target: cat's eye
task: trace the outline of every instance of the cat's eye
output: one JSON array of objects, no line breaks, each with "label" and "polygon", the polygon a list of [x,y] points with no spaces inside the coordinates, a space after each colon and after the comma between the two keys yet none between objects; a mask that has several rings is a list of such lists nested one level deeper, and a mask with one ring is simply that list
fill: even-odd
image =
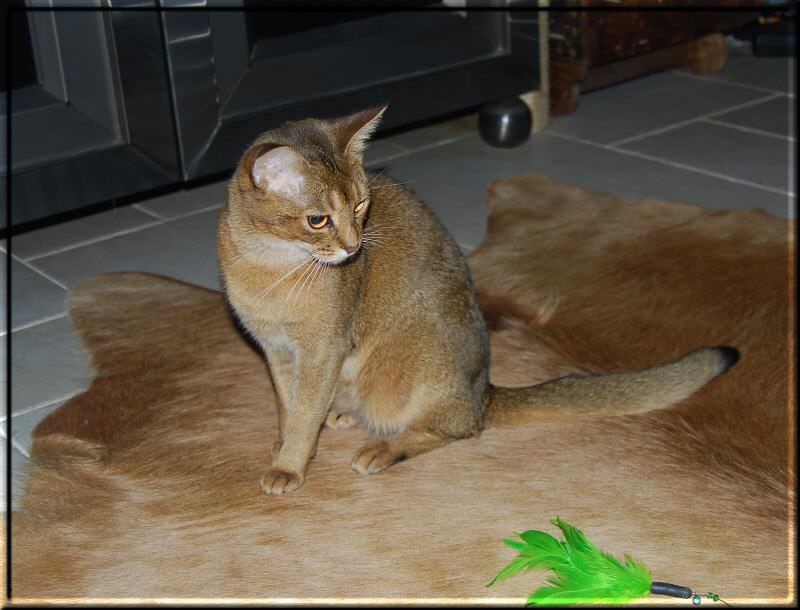
[{"label": "cat's eye", "polygon": [[366,203],[367,199],[364,199],[355,206],[354,211],[356,213],[360,212],[364,207]]},{"label": "cat's eye", "polygon": [[307,218],[310,226],[315,229],[320,229],[326,226],[330,221],[330,217],[327,215],[316,215],[312,216],[308,216]]}]

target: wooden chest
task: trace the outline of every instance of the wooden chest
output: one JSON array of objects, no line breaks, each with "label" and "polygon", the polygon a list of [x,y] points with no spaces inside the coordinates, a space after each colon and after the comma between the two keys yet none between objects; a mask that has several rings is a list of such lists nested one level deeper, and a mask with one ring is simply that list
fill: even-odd
[{"label": "wooden chest", "polygon": [[577,106],[580,93],[646,74],[682,65],[694,73],[709,74],[723,67],[728,59],[723,34],[758,19],[761,0],[716,0],[716,6],[730,10],[691,10],[693,5],[709,7],[709,3],[694,0],[558,0],[550,3],[556,10],[549,12],[550,78],[550,112],[555,116],[568,114]]}]

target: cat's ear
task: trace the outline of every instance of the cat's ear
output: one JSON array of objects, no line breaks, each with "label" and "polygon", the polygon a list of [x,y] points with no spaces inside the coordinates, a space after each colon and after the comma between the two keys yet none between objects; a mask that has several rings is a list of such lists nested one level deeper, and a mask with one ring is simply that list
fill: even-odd
[{"label": "cat's ear", "polygon": [[338,120],[341,131],[340,141],[344,144],[344,153],[358,156],[362,155],[369,139],[372,135],[380,122],[382,116],[389,106],[384,104],[383,106],[362,111]]},{"label": "cat's ear", "polygon": [[254,186],[266,192],[274,193],[297,200],[302,190],[305,182],[304,171],[306,161],[297,151],[288,146],[273,146],[263,145],[250,151],[245,165],[249,167],[250,177]]}]

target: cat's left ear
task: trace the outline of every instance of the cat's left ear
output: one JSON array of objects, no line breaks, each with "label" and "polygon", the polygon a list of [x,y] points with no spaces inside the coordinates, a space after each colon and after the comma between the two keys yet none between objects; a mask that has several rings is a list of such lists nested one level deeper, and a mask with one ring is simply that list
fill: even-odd
[{"label": "cat's left ear", "polygon": [[369,139],[372,135],[377,127],[384,113],[388,109],[388,104],[383,106],[362,111],[352,115],[338,119],[337,123],[341,131],[340,140],[344,145],[344,152],[346,155],[350,154],[361,156],[366,146]]}]

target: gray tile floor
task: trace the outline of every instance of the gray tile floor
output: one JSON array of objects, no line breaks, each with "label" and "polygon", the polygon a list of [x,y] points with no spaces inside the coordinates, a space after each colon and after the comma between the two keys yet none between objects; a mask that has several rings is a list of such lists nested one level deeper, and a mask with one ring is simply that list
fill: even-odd
[{"label": "gray tile floor", "polygon": [[[466,252],[483,240],[487,213],[483,195],[490,180],[523,173],[543,173],[563,181],[629,197],[647,197],[686,202],[717,209],[761,208],[779,217],[794,217],[793,149],[795,144],[793,67],[787,59],[753,58],[746,49],[736,48],[724,70],[705,78],[675,70],[649,76],[584,95],[576,113],[552,120],[550,127],[514,150],[495,149],[484,144],[477,133],[474,115],[378,139],[369,150],[368,164],[407,184],[439,214]],[[214,240],[216,217],[227,187],[222,181],[14,237],[12,259],[12,499],[22,492],[29,463],[30,433],[38,422],[70,397],[86,388],[93,372],[62,305],[68,289],[79,280],[102,271],[143,269],[211,287],[219,287]],[[0,340],[4,359],[7,335],[4,328]]]}]

